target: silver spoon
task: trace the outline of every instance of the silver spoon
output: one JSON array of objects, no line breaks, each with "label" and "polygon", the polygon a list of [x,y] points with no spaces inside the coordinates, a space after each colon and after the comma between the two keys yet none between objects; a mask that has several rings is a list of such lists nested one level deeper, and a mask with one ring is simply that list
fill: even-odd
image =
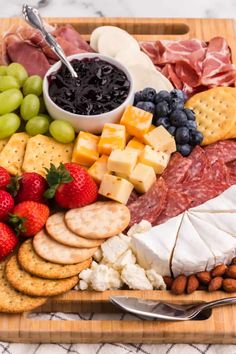
[{"label": "silver spoon", "polygon": [[66,66],[70,72],[72,76],[72,77],[77,78],[78,76],[74,69],[68,60],[63,50],[56,40],[55,39],[45,28],[41,17],[37,9],[26,4],[24,4],[22,8],[22,12],[25,19],[31,26],[39,30],[47,43],[54,52],[59,58]]},{"label": "silver spoon", "polygon": [[146,319],[154,319],[172,321],[182,321],[191,320],[195,318],[203,311],[219,306],[232,304],[236,303],[236,297],[225,298],[209,302],[202,302],[197,304],[193,304],[183,305],[171,303],[160,301],[147,300],[133,297],[117,296],[110,296],[110,300],[113,304],[126,311],[143,317]]}]

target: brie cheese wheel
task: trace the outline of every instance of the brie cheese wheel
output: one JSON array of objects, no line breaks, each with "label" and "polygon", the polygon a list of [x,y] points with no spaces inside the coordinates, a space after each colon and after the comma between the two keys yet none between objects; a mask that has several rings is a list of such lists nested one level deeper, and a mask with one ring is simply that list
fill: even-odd
[{"label": "brie cheese wheel", "polygon": [[[215,266],[221,263],[228,264],[230,263],[236,252],[236,239],[229,234],[219,229],[215,226],[208,222],[204,220],[200,219],[193,214],[189,214],[189,218],[191,222],[197,231],[199,235],[206,244],[211,250],[215,257]],[[194,249],[194,244],[193,247]]]},{"label": "brie cheese wheel", "polygon": [[162,90],[170,91],[174,89],[170,81],[162,74],[157,70],[156,69],[148,68],[144,66],[141,64],[135,64],[130,66],[129,67],[128,69],[133,79],[134,83],[134,87],[135,91],[139,91],[142,90],[147,87],[151,87],[153,88],[158,92]]},{"label": "brie cheese wheel", "polygon": [[170,265],[172,253],[175,245],[176,239],[181,222],[184,214],[179,215],[170,219],[165,223],[156,226],[144,233],[137,234],[132,237],[131,246],[133,251],[136,256],[138,264],[145,269],[154,269],[159,274],[163,276],[166,275],[171,275]]},{"label": "brie cheese wheel", "polygon": [[152,61],[149,57],[148,55],[141,51],[137,52],[137,50],[129,49],[130,50],[124,49],[120,51],[119,51],[115,57],[115,59],[128,68],[133,65],[138,64],[148,68],[155,69],[155,67]]},{"label": "brie cheese wheel", "polygon": [[197,272],[202,271],[209,270],[213,268],[215,263],[215,259],[213,254],[210,249],[201,238],[196,230],[190,221],[187,213],[185,213],[177,237],[177,239],[172,258],[171,267],[174,277],[176,277],[181,274],[189,275]]}]

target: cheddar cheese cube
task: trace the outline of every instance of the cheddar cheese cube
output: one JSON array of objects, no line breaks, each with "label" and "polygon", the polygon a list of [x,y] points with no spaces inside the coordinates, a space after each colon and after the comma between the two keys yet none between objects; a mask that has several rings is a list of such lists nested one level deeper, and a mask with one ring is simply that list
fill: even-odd
[{"label": "cheddar cheese cube", "polygon": [[176,146],[174,137],[162,126],[158,126],[153,130],[149,132],[144,135],[144,142],[154,148],[154,150],[165,152],[170,154],[176,151]]},{"label": "cheddar cheese cube", "polygon": [[[157,127],[152,124],[149,129],[148,132],[149,132],[155,129]],[[144,137],[145,136],[143,136],[139,138],[139,141],[144,144],[145,144]]]},{"label": "cheddar cheese cube", "polygon": [[154,170],[156,174],[161,174],[167,166],[170,158],[170,154],[165,153],[161,151],[157,151],[155,150],[150,146],[146,145],[139,157],[139,162],[146,165],[153,167]]},{"label": "cheddar cheese cube", "polygon": [[128,181],[125,179],[109,174],[105,174],[103,177],[99,190],[99,194],[123,204],[126,204],[133,189],[133,185]]},{"label": "cheddar cheese cube", "polygon": [[104,175],[104,174],[108,172],[107,164],[108,158],[108,156],[104,155],[102,155],[88,170],[88,172],[95,181],[95,182],[100,184]]},{"label": "cheddar cheese cube", "polygon": [[129,177],[129,181],[133,184],[135,189],[139,192],[142,193],[146,193],[156,180],[156,175],[154,170],[153,167],[140,163],[138,163],[135,167],[133,171],[131,173]]},{"label": "cheddar cheese cube", "polygon": [[99,137],[90,133],[86,132],[80,131],[74,145],[74,147],[72,155],[72,161],[85,166],[91,166],[98,158],[99,157],[98,148]]},{"label": "cheddar cheese cube", "polygon": [[110,171],[112,171],[116,173],[120,173],[124,174],[128,176],[129,175],[136,164],[137,163],[138,155],[137,151],[131,150],[121,150],[117,149],[112,151],[108,159],[108,164],[107,164],[109,172]]},{"label": "cheddar cheese cube", "polygon": [[127,106],[122,116],[120,123],[125,126],[128,133],[133,136],[140,138],[148,131],[151,125],[153,115],[149,112],[147,112],[143,110],[133,106]]},{"label": "cheddar cheese cube", "polygon": [[130,140],[125,149],[126,151],[131,150],[135,151],[138,153],[138,157],[139,156],[144,148],[144,144],[141,143],[138,139],[134,137],[134,138]]},{"label": "cheddar cheese cube", "polygon": [[103,128],[101,137],[98,146],[98,150],[100,154],[110,155],[111,151],[115,149],[124,149],[126,144],[126,131],[125,127],[119,124],[107,123],[106,123]]}]

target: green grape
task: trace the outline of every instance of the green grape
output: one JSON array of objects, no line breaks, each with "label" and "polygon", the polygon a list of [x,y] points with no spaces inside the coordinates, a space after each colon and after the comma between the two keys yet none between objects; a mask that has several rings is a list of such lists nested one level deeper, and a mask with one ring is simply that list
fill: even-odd
[{"label": "green grape", "polygon": [[7,66],[2,65],[1,67],[0,65],[0,76],[4,76],[7,75]]},{"label": "green grape", "polygon": [[15,77],[5,75],[7,76],[0,76],[0,91],[5,91],[14,88],[19,89],[20,87],[20,85],[18,81]]},{"label": "green grape", "polygon": [[39,97],[40,103],[40,108],[39,113],[42,114],[40,113],[45,113],[46,112],[46,108],[43,96],[41,96]]},{"label": "green grape", "polygon": [[37,75],[33,75],[33,76],[28,77],[23,86],[23,92],[24,96],[28,95],[29,94],[34,94],[38,96],[40,96],[42,93],[43,88],[42,90],[43,81],[41,77]]},{"label": "green grape", "polygon": [[19,81],[21,88],[28,77],[28,74],[26,70],[21,64],[17,63],[11,63],[7,68],[7,75],[16,77]]},{"label": "green grape", "polygon": [[21,116],[24,120],[28,120],[38,115],[40,106],[40,102],[38,97],[37,96],[33,94],[28,94],[30,95],[25,96],[22,102],[20,109]]},{"label": "green grape", "polygon": [[60,120],[55,120],[50,124],[49,129],[49,130],[53,138],[57,141],[63,143],[69,143],[73,141],[75,137],[75,133],[74,129],[70,123],[66,121]]},{"label": "green grape", "polygon": [[41,116],[47,118],[49,123],[50,123],[54,120],[47,114],[43,113],[39,113],[38,116]]},{"label": "green grape", "polygon": [[19,117],[14,113],[10,113],[0,116],[0,139],[4,139],[11,136],[11,135],[15,133],[20,126],[21,121]]},{"label": "green grape", "polygon": [[23,96],[20,90],[16,89],[10,89],[0,93],[0,115],[3,115],[14,111],[21,105],[23,98]]},{"label": "green grape", "polygon": [[31,118],[27,123],[25,127],[26,131],[30,136],[34,136],[38,134],[45,134],[48,130],[49,126],[49,122],[47,118],[42,116],[38,116]]}]

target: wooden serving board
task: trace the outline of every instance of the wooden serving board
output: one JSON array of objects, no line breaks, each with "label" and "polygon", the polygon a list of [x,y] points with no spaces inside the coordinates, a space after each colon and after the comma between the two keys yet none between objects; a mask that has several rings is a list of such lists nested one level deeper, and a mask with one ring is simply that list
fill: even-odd
[{"label": "wooden serving board", "polygon": [[[108,342],[143,343],[236,343],[236,306],[231,306],[214,309],[212,315],[209,319],[202,321],[176,322],[147,321],[87,320],[76,321],[30,319],[27,313],[19,315],[0,314],[0,341],[39,343],[95,343]],[[182,39],[197,38],[207,41],[216,36],[222,36],[226,38],[231,49],[233,62],[236,63],[236,21],[232,20],[210,19],[190,19],[118,18],[47,18],[50,24],[62,25],[68,23],[72,24],[89,41],[89,36],[93,29],[102,25],[116,25],[128,31],[138,40],[175,39]],[[224,292],[209,293],[201,291],[197,291],[191,295],[175,296],[166,291],[131,291],[121,290],[119,291],[108,291],[101,293],[72,291],[64,295],[49,299],[47,303],[35,312],[62,312],[66,313],[91,312],[106,313],[119,312],[114,306],[109,303],[109,295],[113,294],[138,297],[155,300],[164,300],[182,303],[208,301],[226,297]],[[20,18],[0,19],[0,35],[6,31],[14,24],[25,24]]]}]

